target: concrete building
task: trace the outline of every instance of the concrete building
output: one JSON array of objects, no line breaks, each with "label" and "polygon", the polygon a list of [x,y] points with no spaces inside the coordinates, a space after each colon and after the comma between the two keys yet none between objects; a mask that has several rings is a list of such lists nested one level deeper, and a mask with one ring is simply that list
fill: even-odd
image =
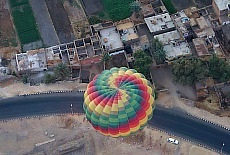
[{"label": "concrete building", "polygon": [[163,13],[165,14],[162,14],[146,18],[144,18],[145,21],[148,27],[149,31],[155,35],[160,34],[171,31],[176,29],[176,28],[169,14],[167,13]]},{"label": "concrete building", "polygon": [[47,70],[46,51],[43,47],[42,49],[27,51],[27,53],[16,54],[16,60],[18,71],[42,71]]},{"label": "concrete building", "polygon": [[230,0],[213,0],[212,3],[213,9],[214,7],[215,13],[219,16],[226,15],[230,15],[230,11],[229,13],[230,7]]},{"label": "concrete building", "polygon": [[156,35],[153,37],[159,39],[159,41],[161,41],[163,45],[163,48],[166,52],[166,58],[168,61],[172,61],[179,58],[180,57],[184,56],[188,56],[192,55],[191,51],[188,44],[180,34],[177,30],[173,30],[175,31],[167,32],[162,34]]},{"label": "concrete building", "polygon": [[144,18],[145,18],[158,15],[161,14],[167,13],[168,12],[161,0],[153,0],[146,3],[146,2],[144,3],[140,3],[142,4],[141,8],[143,16],[144,14]]},{"label": "concrete building", "polygon": [[132,44],[130,43],[135,42],[139,40],[139,37],[136,30],[134,26],[134,23],[130,20],[125,21],[127,20],[118,22],[115,24],[118,32],[119,32],[120,36],[121,39],[124,44]]},{"label": "concrete building", "polygon": [[216,38],[215,37],[213,38],[199,38],[193,39],[193,43],[195,47],[197,55],[204,60],[208,60],[209,59],[211,55],[215,54],[219,57],[222,58],[226,57],[225,56],[222,49],[219,44]]},{"label": "concrete building", "polygon": [[117,50],[121,50],[125,47],[124,46],[121,40],[120,35],[117,30],[115,26],[110,27],[104,28],[99,31],[100,35],[100,41],[102,45],[105,50],[110,52],[110,53]]},{"label": "concrete building", "polygon": [[224,45],[228,53],[230,53],[230,24],[229,24],[222,26],[222,31],[224,38]]},{"label": "concrete building", "polygon": [[179,11],[181,12],[177,12],[177,13],[172,15],[171,17],[173,20],[175,25],[181,36],[186,37],[184,38],[188,38],[191,33],[188,28],[190,25],[190,20],[184,12],[185,11]]}]

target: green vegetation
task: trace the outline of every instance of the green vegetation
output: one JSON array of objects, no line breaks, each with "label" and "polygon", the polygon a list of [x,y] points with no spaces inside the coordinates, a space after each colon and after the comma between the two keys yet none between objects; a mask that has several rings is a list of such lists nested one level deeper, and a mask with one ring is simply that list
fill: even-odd
[{"label": "green vegetation", "polygon": [[209,76],[213,78],[214,79],[218,80],[220,82],[225,82],[230,80],[230,66],[227,62],[220,58],[219,58],[215,55],[213,55],[209,60],[208,64],[209,72]]},{"label": "green vegetation", "polygon": [[46,84],[55,83],[56,79],[55,75],[47,74],[45,76],[44,83]]},{"label": "green vegetation", "polygon": [[10,5],[11,7],[14,24],[16,28],[18,35],[22,45],[40,40],[40,35],[38,30],[37,27],[35,19],[33,15],[33,12],[29,2],[29,0],[10,0]]},{"label": "green vegetation", "polygon": [[175,82],[182,83],[180,84],[187,85],[191,85],[195,84],[195,82],[202,80],[208,75],[208,70],[204,62],[197,58],[179,58],[173,65],[173,73]]},{"label": "green vegetation", "polygon": [[169,13],[172,14],[176,13],[177,11],[174,7],[171,1],[172,0],[162,0],[162,1],[164,4]]},{"label": "green vegetation", "polygon": [[173,65],[173,71],[174,79],[175,81],[184,85],[193,85],[194,83],[204,79],[207,77],[211,77],[218,82],[226,82],[230,80],[230,64],[224,60],[220,58],[219,58],[215,55],[211,56],[211,57],[207,63],[206,63],[201,60],[197,58],[182,58],[177,60]]},{"label": "green vegetation", "polygon": [[139,72],[146,76],[147,78],[150,77],[150,67],[152,63],[152,58],[147,54],[143,51],[139,50],[141,51],[136,51],[134,54],[135,61],[134,62],[134,69],[138,70],[136,71]]},{"label": "green vegetation", "polygon": [[96,16],[91,16],[89,19],[89,24],[92,25],[97,24],[102,22],[103,21]]},{"label": "green vegetation", "polygon": [[63,80],[67,79],[70,75],[70,71],[68,66],[66,64],[62,63],[58,64],[56,67],[55,65],[54,72],[55,76],[57,79],[58,80]]},{"label": "green vegetation", "polygon": [[22,77],[22,82],[25,84],[29,82],[29,81],[28,77],[29,78],[28,74],[23,74]]},{"label": "green vegetation", "polygon": [[157,64],[161,64],[165,62],[166,58],[166,52],[163,48],[163,46],[162,42],[161,42],[157,39],[153,39],[152,44],[151,42],[150,50],[151,54],[154,58]]},{"label": "green vegetation", "polygon": [[114,22],[115,21],[121,20],[127,18],[131,15],[130,6],[129,8],[130,3],[131,3],[135,0],[102,0],[102,2],[106,12],[108,13],[110,20],[111,18]]},{"label": "green vegetation", "polygon": [[104,66],[104,70],[105,70],[107,65],[108,65],[108,63],[112,58],[109,54],[108,52],[104,53],[103,52],[102,61]]},{"label": "green vegetation", "polygon": [[134,2],[130,3],[130,5],[129,5],[132,12],[136,14],[134,15],[138,18],[140,16],[141,6],[140,2],[136,0],[137,1],[132,1]]}]

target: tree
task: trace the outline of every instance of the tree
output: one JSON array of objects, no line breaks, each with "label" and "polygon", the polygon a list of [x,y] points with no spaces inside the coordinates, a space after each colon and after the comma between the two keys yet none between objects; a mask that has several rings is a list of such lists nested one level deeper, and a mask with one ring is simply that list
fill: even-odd
[{"label": "tree", "polygon": [[156,38],[155,37],[152,41],[150,48],[150,51],[156,62],[158,64],[164,63],[166,59],[166,52],[163,48],[163,46],[162,42],[161,42]]},{"label": "tree", "polygon": [[23,74],[22,77],[22,82],[25,84],[29,82],[29,78],[28,74]]},{"label": "tree", "polygon": [[108,52],[105,52],[104,54],[103,52],[102,61],[104,65],[104,71],[106,67],[105,67],[107,62],[111,59],[111,57]]},{"label": "tree", "polygon": [[220,58],[219,58],[215,55],[213,55],[209,60],[208,64],[209,70],[209,76],[213,78],[214,79],[219,80],[221,82],[225,82],[230,80],[230,66],[227,62]]},{"label": "tree", "polygon": [[50,74],[46,74],[45,77],[44,83],[47,84],[54,83],[56,81],[56,77],[55,76]]},{"label": "tree", "polygon": [[180,83],[184,85],[192,85],[196,82],[201,80],[205,78],[208,73],[208,69],[206,67],[205,63],[199,59],[195,58],[179,58],[173,65],[173,70],[174,79],[175,81]]},{"label": "tree", "polygon": [[64,80],[69,77],[70,73],[70,71],[67,65],[63,63],[59,63],[54,69],[55,77],[59,80]]},{"label": "tree", "polygon": [[143,51],[139,50],[140,51],[136,51],[134,54],[135,61],[134,62],[134,69],[135,69],[139,72],[143,74],[147,77],[149,77],[150,69],[150,67],[152,63],[152,58],[149,56]]},{"label": "tree", "polygon": [[130,3],[129,7],[130,5],[130,9],[134,14],[135,12],[135,16],[138,17],[139,17],[141,9],[141,5],[139,1],[135,0],[137,1],[132,1],[134,2]]}]

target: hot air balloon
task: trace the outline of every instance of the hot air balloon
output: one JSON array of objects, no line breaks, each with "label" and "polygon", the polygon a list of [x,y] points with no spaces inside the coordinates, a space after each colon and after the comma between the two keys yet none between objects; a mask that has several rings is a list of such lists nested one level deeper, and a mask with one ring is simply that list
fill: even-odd
[{"label": "hot air balloon", "polygon": [[85,112],[87,120],[90,122],[95,129],[105,135],[108,135],[113,137],[126,136],[130,134],[134,133],[143,128],[151,118],[154,107],[154,94],[153,89],[150,82],[146,80],[144,76],[133,69],[129,69],[124,67],[118,68],[115,67],[109,70],[105,70],[100,74],[94,77],[94,79],[88,84],[86,92],[84,94],[84,99],[83,108]]}]

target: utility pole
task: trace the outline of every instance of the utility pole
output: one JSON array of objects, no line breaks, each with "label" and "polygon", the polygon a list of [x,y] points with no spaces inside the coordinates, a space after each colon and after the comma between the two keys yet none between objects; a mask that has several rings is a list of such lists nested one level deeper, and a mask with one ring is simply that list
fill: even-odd
[{"label": "utility pole", "polygon": [[221,153],[222,155],[222,151],[225,144],[223,143],[222,142]]},{"label": "utility pole", "polygon": [[72,104],[70,105],[71,111],[72,116],[73,114],[73,108],[72,107],[73,105]]}]

